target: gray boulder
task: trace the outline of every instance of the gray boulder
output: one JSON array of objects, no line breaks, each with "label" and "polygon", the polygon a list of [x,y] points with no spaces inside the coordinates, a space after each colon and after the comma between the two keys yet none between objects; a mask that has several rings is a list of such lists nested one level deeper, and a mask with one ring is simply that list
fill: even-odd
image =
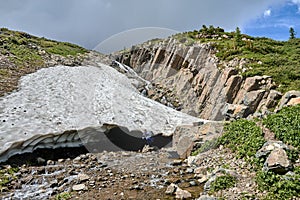
[{"label": "gray boulder", "polygon": [[269,170],[279,174],[283,174],[287,172],[293,168],[291,161],[288,158],[287,154],[285,150],[281,148],[279,148],[272,151],[266,160],[265,165],[264,163],[264,168],[266,171],[270,171]]},{"label": "gray boulder", "polygon": [[285,106],[288,104],[291,99],[300,97],[300,91],[297,91],[294,90],[286,92],[282,98],[281,99],[278,106],[275,111],[276,111],[276,112],[280,110]]},{"label": "gray boulder", "polygon": [[266,161],[265,161],[263,170],[268,171],[272,171],[276,173],[281,174],[285,173],[292,169],[292,167],[293,167],[291,162],[288,158],[286,151],[291,149],[288,146],[281,141],[267,141],[263,146],[256,154],[257,159],[258,158],[266,158]]},{"label": "gray boulder", "polygon": [[289,150],[289,147],[281,141],[269,141],[265,143],[261,149],[257,151],[256,156],[258,158],[267,157],[272,151],[276,149],[280,149]]},{"label": "gray boulder", "polygon": [[182,188],[177,187],[177,189],[175,193],[176,196],[174,197],[177,199],[187,199],[192,197],[191,193],[186,190],[180,189]]}]

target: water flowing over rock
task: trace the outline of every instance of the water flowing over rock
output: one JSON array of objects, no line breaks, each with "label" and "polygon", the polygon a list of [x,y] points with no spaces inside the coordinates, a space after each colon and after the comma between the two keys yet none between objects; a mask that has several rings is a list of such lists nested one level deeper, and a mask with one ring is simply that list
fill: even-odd
[{"label": "water flowing over rock", "polygon": [[[132,67],[137,73],[147,80],[157,84],[162,85],[170,90],[176,98],[180,100],[182,111],[191,115],[206,119],[217,120],[222,120],[230,115],[229,117],[246,117],[258,111],[263,111],[276,106],[276,100],[280,99],[279,94],[274,95],[274,90],[275,85],[270,76],[256,76],[247,78],[240,75],[236,69],[239,66],[226,65],[218,60],[219,59],[215,56],[216,50],[211,43],[195,44],[191,46],[185,46],[172,38],[159,43],[146,43],[142,45],[132,47],[129,52],[117,53],[114,55],[117,60]],[[237,110],[231,111],[227,106],[233,105]],[[236,65],[240,65],[238,61]]]},{"label": "water flowing over rock", "polygon": [[[133,137],[140,137],[143,130],[150,130],[156,135],[161,134],[165,136],[170,136],[177,126],[202,121],[205,123],[206,121],[184,114],[160,104],[141,95],[136,88],[132,85],[133,81],[129,79],[124,75],[112,68],[100,63],[98,67],[89,66],[73,67],[60,66],[43,69],[23,77],[20,82],[19,86],[19,90],[0,99],[0,161],[4,161],[12,155],[24,152],[30,152],[38,148],[74,147],[81,145],[82,141],[90,141],[88,136],[96,131],[100,134],[106,133],[110,130],[117,127],[126,129],[125,131]],[[132,131],[140,131],[137,133]]]}]

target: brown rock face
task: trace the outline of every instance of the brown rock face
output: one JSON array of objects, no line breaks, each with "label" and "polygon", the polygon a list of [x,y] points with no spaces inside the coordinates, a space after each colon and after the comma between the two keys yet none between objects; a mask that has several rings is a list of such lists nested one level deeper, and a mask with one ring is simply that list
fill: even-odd
[{"label": "brown rock face", "polygon": [[283,108],[284,106],[289,105],[296,105],[299,100],[300,96],[300,91],[296,91],[292,90],[293,91],[289,91],[284,94],[280,101],[278,106],[275,111],[277,111]]},{"label": "brown rock face", "polygon": [[292,98],[288,103],[287,105],[290,106],[292,106],[300,104],[300,97],[295,97],[297,98]]},{"label": "brown rock face", "polygon": [[208,140],[212,140],[220,136],[223,130],[223,123],[210,122],[205,124],[197,126],[183,126],[177,127],[173,135],[173,146],[175,146],[177,152],[180,157],[181,158],[185,158],[189,156],[193,150],[194,147],[198,145],[203,143]]},{"label": "brown rock face", "polygon": [[273,100],[278,97],[272,89],[274,85],[271,78],[267,76],[256,76],[247,78],[240,76],[234,66],[230,67],[224,67],[215,55],[216,51],[212,44],[208,43],[204,44],[196,44],[192,46],[184,46],[173,39],[169,39],[160,43],[154,44],[147,43],[137,47],[132,47],[131,52],[117,55],[117,60],[132,67],[140,76],[154,83],[158,83],[172,91],[180,101],[182,107],[182,111],[191,115],[206,119],[215,120],[222,120],[227,117],[226,106],[229,104],[246,106],[243,118],[260,110],[265,110],[276,105],[276,100]]}]

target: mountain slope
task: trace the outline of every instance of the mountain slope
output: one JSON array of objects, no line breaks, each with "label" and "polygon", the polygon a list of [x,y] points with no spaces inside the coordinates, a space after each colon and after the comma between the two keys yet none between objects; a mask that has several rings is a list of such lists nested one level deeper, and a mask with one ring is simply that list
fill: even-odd
[{"label": "mountain slope", "polygon": [[17,84],[20,77],[26,74],[34,72],[39,69],[45,67],[60,64],[71,66],[79,65],[85,56],[82,56],[90,51],[76,45],[64,42],[59,42],[43,38],[36,37],[23,32],[13,31],[1,27],[0,32],[0,96],[17,88]]},{"label": "mountain slope", "polygon": [[216,56],[223,61],[231,61],[237,59],[245,59],[245,64],[244,69],[239,69],[242,74],[246,76],[265,75],[272,76],[273,79],[278,86],[278,90],[285,92],[289,90],[300,90],[300,38],[291,39],[287,41],[277,41],[267,38],[257,38],[242,34],[237,31],[228,33],[220,28],[212,28],[214,27],[205,28],[205,27],[198,31],[184,33],[174,36],[181,41],[187,40],[190,44],[199,42],[203,43],[212,42],[216,49]]},{"label": "mountain slope", "polygon": [[[174,107],[181,107],[182,111],[206,119],[220,120],[234,114],[234,117],[246,117],[254,113],[264,113],[275,108],[282,95],[280,92],[285,92],[290,89],[299,90],[299,72],[300,68],[297,58],[298,39],[291,40],[287,42],[279,42],[264,38],[254,38],[245,35],[234,33],[226,33],[221,28],[208,28],[210,29],[178,34],[164,40],[152,40],[140,45],[134,46],[130,49],[118,52],[114,54],[117,60],[130,66],[144,78],[154,83],[156,86],[165,88],[171,92],[162,93],[154,98],[163,103],[165,99],[170,100],[173,105],[180,105]],[[153,92],[150,90],[150,97]]]}]

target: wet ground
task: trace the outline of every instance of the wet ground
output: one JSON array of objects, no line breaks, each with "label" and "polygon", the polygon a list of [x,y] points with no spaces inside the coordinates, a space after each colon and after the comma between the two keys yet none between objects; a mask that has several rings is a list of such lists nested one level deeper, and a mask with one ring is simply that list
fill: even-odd
[{"label": "wet ground", "polygon": [[175,199],[175,196],[166,194],[165,192],[168,186],[172,183],[177,184],[180,188],[191,192],[193,198],[199,197],[202,190],[203,186],[199,184],[194,176],[193,171],[184,163],[176,158],[176,153],[169,149],[160,149],[162,150],[143,153],[139,152],[106,152],[95,154],[87,153],[79,156],[73,159],[60,159],[56,161],[48,160],[46,165],[42,166],[25,166],[20,167],[20,171],[14,176],[18,177],[9,185],[8,191],[1,193],[2,199],[54,199],[63,194],[69,195],[73,199]]}]

